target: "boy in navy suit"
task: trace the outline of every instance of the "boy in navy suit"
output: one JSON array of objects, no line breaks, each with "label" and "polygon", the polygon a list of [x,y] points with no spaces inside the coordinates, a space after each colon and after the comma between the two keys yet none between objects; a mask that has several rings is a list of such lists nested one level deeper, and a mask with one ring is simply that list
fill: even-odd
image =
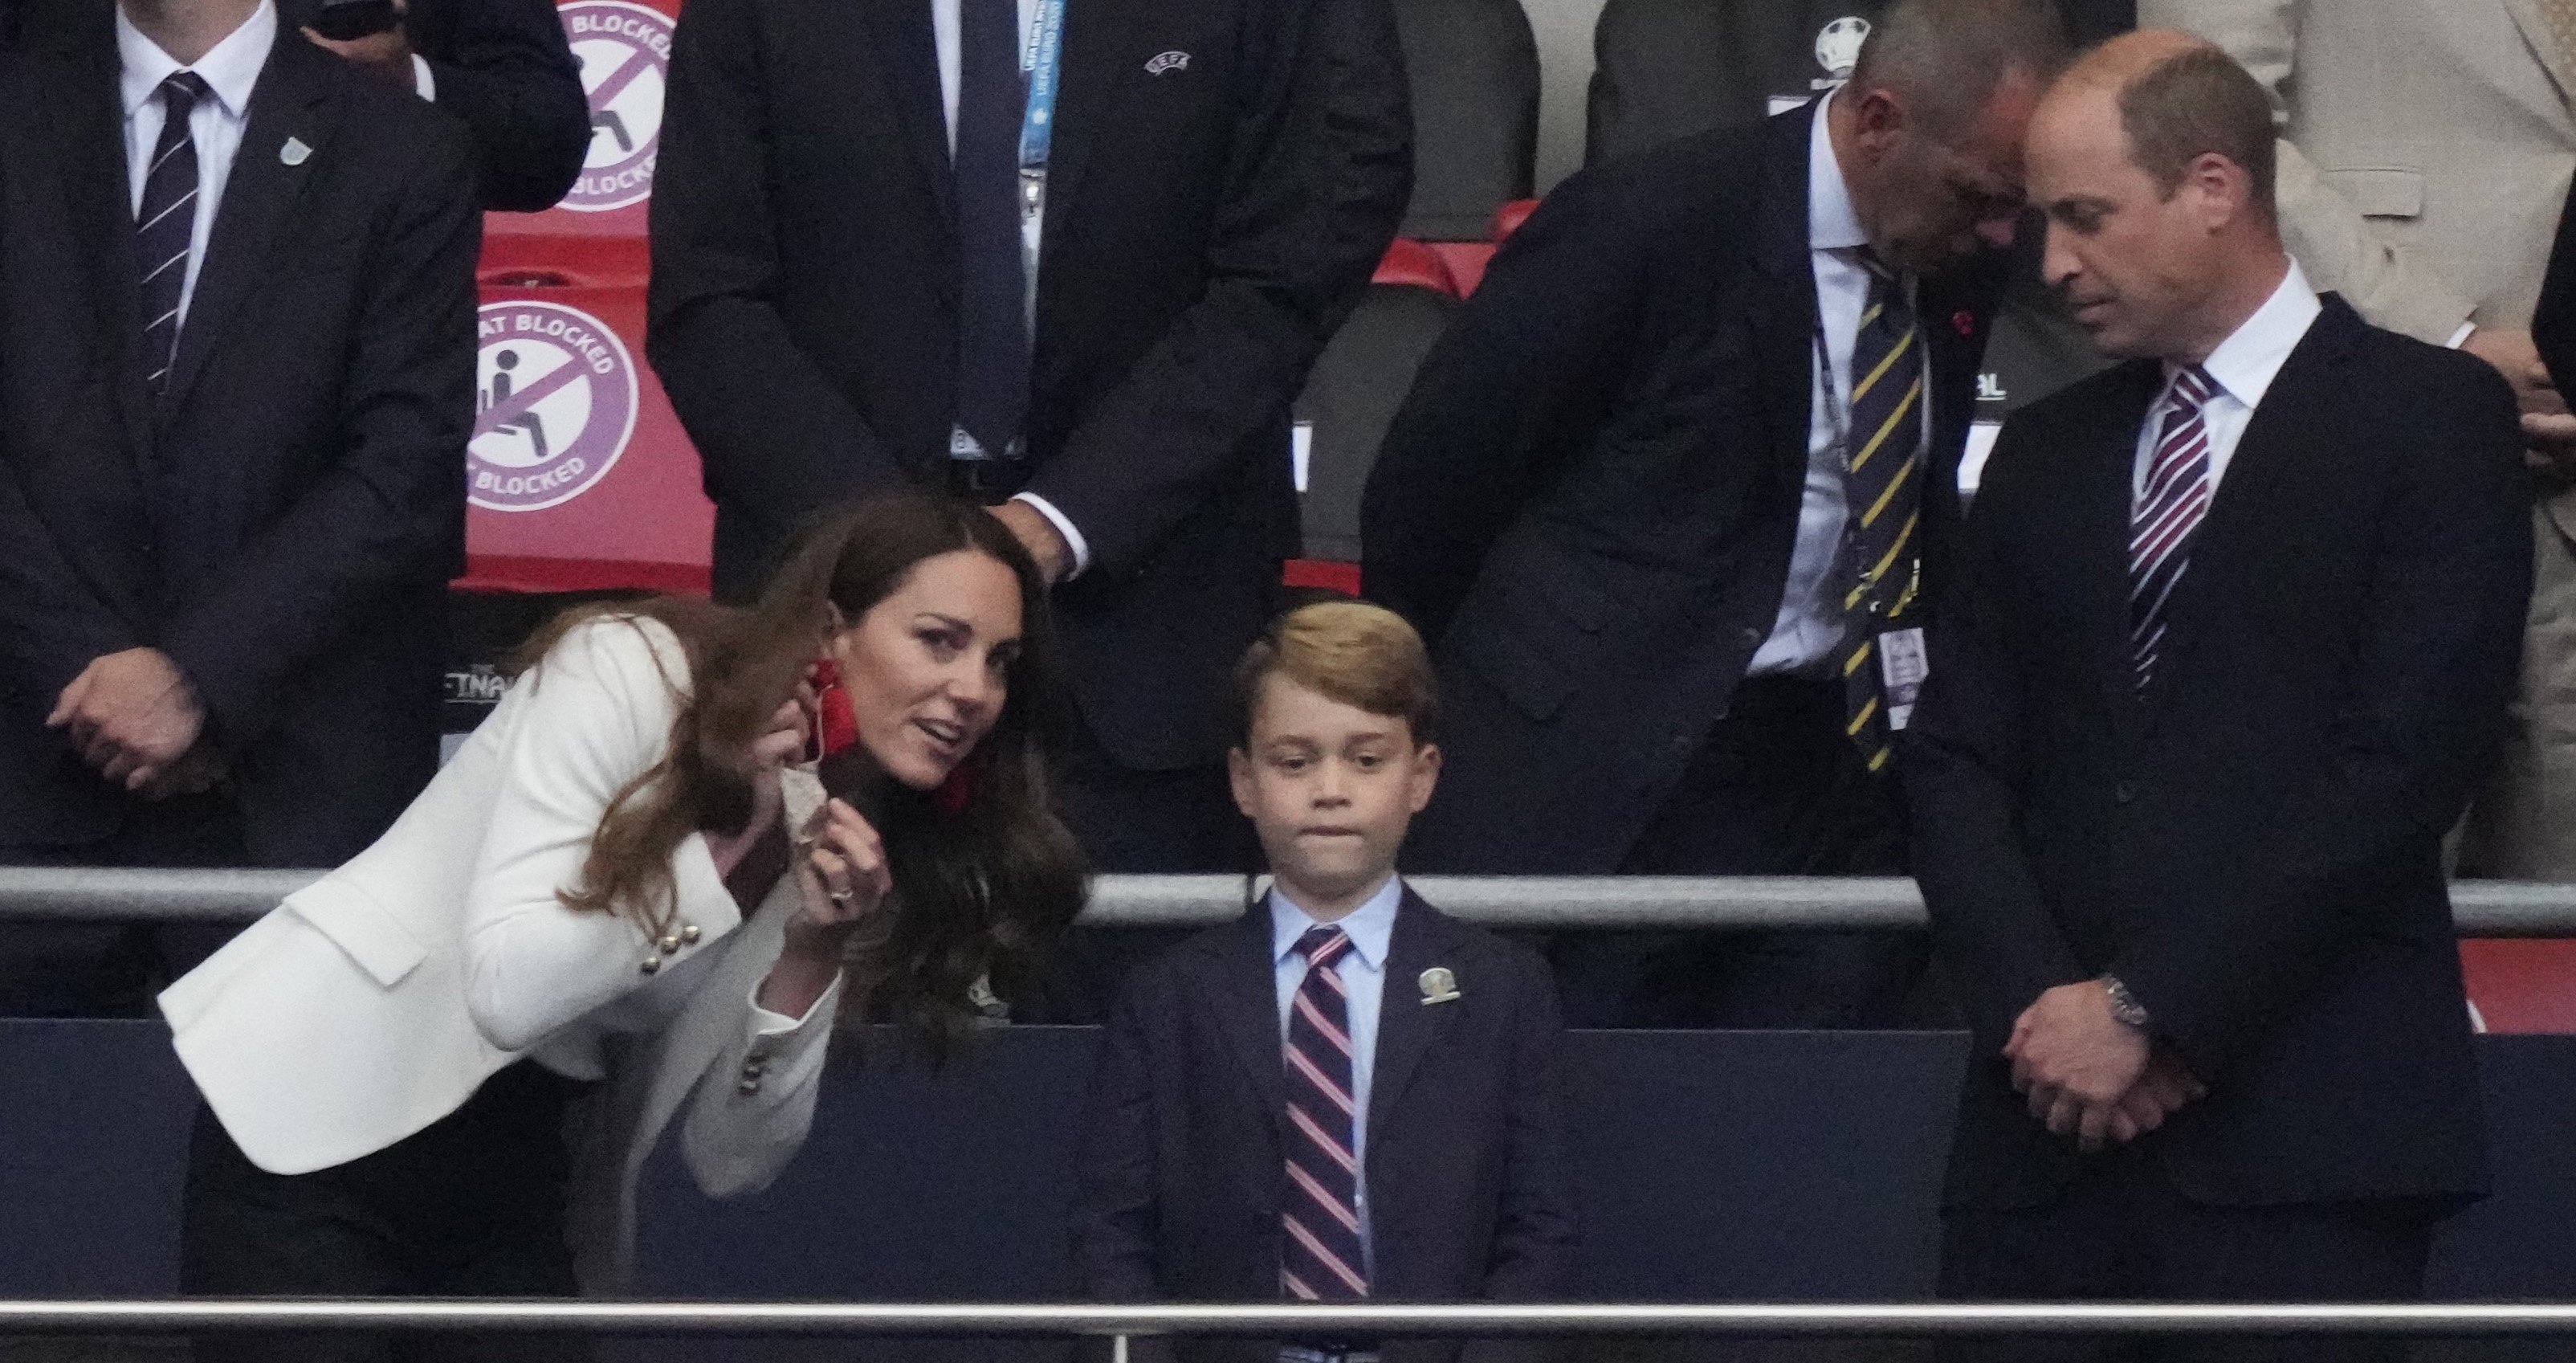
[{"label": "boy in navy suit", "polygon": [[[1563,1131],[1562,1024],[1551,977],[1536,954],[1443,916],[1402,884],[1393,862],[1411,819],[1430,800],[1439,770],[1434,677],[1420,638],[1398,615],[1361,602],[1312,603],[1277,618],[1236,669],[1237,731],[1229,762],[1233,795],[1265,847],[1275,887],[1244,919],[1197,936],[1136,973],[1111,1017],[1080,1164],[1076,1256],[1090,1296],[1111,1301],[1561,1300],[1573,1286],[1575,1222]],[[1375,1356],[1375,1347],[1182,1340],[1184,1357],[1328,1363]],[[1393,1343],[1389,1359],[1453,1358],[1457,1343]]]}]

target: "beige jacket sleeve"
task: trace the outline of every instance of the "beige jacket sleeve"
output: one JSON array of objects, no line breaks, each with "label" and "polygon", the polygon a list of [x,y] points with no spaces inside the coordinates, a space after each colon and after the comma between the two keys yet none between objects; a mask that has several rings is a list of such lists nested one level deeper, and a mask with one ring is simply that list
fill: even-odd
[{"label": "beige jacket sleeve", "polygon": [[[2338,292],[2372,324],[2437,345],[2448,345],[2474,311],[2474,304],[2434,272],[2423,258],[2388,242],[2351,203],[2327,185],[2301,150],[2286,139],[2277,142],[2276,189],[2284,241],[2316,289]],[[2140,28],[2175,28],[2198,34],[2221,46],[2255,76],[2272,100],[2276,123],[2286,122],[2289,95],[2295,88],[2298,19],[2303,0],[2138,0]]]}]

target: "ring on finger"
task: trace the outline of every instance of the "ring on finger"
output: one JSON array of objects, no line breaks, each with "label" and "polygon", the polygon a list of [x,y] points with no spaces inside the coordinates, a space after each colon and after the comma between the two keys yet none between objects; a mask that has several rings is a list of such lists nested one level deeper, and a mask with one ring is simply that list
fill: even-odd
[{"label": "ring on finger", "polygon": [[832,889],[828,892],[828,897],[836,903],[847,904],[855,899],[855,890],[847,887]]}]

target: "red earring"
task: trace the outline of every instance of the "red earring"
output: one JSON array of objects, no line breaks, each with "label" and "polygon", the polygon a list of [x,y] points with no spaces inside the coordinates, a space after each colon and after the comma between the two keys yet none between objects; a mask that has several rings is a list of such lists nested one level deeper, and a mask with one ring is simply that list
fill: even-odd
[{"label": "red earring", "polygon": [[808,750],[810,760],[819,760],[847,749],[858,741],[857,724],[834,662],[826,657],[809,667],[808,680],[814,689],[816,704]]}]

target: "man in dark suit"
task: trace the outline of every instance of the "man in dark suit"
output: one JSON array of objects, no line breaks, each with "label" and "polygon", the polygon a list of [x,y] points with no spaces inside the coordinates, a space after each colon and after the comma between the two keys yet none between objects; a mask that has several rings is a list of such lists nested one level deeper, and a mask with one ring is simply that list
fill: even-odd
[{"label": "man in dark suit", "polygon": [[[2021,124],[2064,51],[2053,10],[2039,0],[1899,0],[1872,33],[1849,83],[1825,99],[1754,127],[1692,137],[1569,179],[1515,235],[1415,383],[1372,473],[1363,516],[1364,586],[1434,640],[1451,709],[1448,793],[1416,832],[1415,866],[1448,872],[1546,874],[1866,873],[1898,870],[1902,843],[1888,765],[1918,674],[1920,627],[1958,511],[1956,478],[1987,321],[2019,208]],[[1907,975],[1884,941],[1806,938],[1712,952],[1656,941],[1649,961],[1562,958],[1577,1025],[1826,1025],[1884,1018]]]},{"label": "man in dark suit", "polygon": [[[230,864],[325,867],[351,856],[384,829],[436,766],[443,587],[462,557],[464,452],[473,406],[475,216],[466,154],[445,119],[284,30],[266,0],[73,0],[49,47],[9,55],[0,99],[0,542],[0,860],[105,865]],[[45,1010],[142,1003],[150,971],[129,954],[104,967],[95,935],[17,930],[7,940],[6,1003]]]},{"label": "man in dark suit", "polygon": [[1322,344],[1357,301],[1407,202],[1411,129],[1400,49],[1387,0],[1074,0],[796,0],[692,0],[678,30],[652,210],[650,357],[700,454],[717,512],[713,571],[719,596],[750,594],[802,519],[831,501],[906,482],[951,486],[994,505],[1053,575],[1080,713],[1064,758],[1069,818],[1099,866],[1122,871],[1241,870],[1249,858],[1223,788],[1222,677],[1276,605],[1279,565],[1297,542],[1288,410]]},{"label": "man in dark suit", "polygon": [[[552,0],[394,0],[402,20],[390,30],[353,39],[335,41],[307,28],[307,38],[417,94],[458,119],[473,148],[480,202],[486,209],[531,212],[553,207],[577,181],[594,133],[579,68]],[[302,28],[311,25],[324,0],[282,0],[287,23]]]},{"label": "man in dark suit", "polygon": [[[2420,1295],[2434,1223],[2487,1186],[2486,1150],[2441,851],[2512,696],[2532,562],[2513,393],[2480,361],[2369,327],[2336,296],[2318,297],[2282,249],[2271,199],[2273,132],[2262,89],[2221,51],[2180,33],[2148,32],[2113,41],[2071,70],[2032,121],[2032,192],[2049,216],[2045,272],[2102,350],[2130,361],[2014,416],[2002,434],[1932,639],[1932,672],[1907,756],[1916,863],[1943,958],[1966,994],[1976,1040],[1947,1181],[1943,1291],[1954,1298],[2398,1301]],[[2209,1343],[2152,1357],[2402,1358],[2402,1348],[2344,1340]],[[1966,1357],[2095,1358],[2102,1350],[2058,1342],[1959,1351]]]},{"label": "man in dark suit", "polygon": [[[1341,600],[1291,611],[1247,654],[1237,684],[1244,734],[1231,755],[1235,794],[1271,859],[1275,890],[1240,921],[1201,935],[1132,976],[1108,1031],[1078,1169],[1076,1259],[1089,1295],[1108,1301],[1562,1300],[1573,1287],[1575,1239],[1558,1013],[1547,969],[1531,952],[1439,915],[1395,876],[1396,847],[1437,781],[1435,682],[1418,635],[1383,608]],[[1374,1348],[1348,1341],[1182,1343],[1188,1357],[1315,1363]],[[1389,1360],[1452,1357],[1458,1345],[1387,1347]]]}]

